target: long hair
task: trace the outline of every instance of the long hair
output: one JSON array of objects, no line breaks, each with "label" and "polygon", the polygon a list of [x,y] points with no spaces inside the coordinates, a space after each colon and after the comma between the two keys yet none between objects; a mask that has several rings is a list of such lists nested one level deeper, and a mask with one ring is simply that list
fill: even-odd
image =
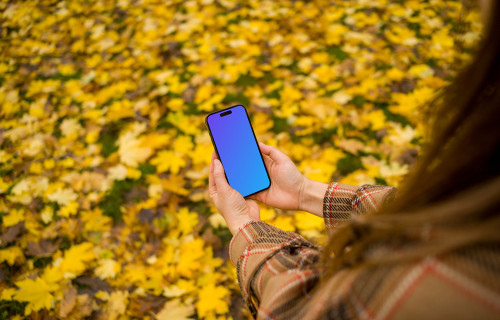
[{"label": "long hair", "polygon": [[[483,39],[472,62],[459,73],[453,82],[431,105],[429,118],[430,138],[415,166],[403,183],[396,199],[378,213],[354,218],[352,222],[338,229],[327,242],[321,260],[327,278],[340,269],[387,263],[410,261],[464,247],[485,243],[500,242],[500,45],[500,3],[492,0],[490,17]],[[385,255],[373,254],[375,247],[401,248]]]}]

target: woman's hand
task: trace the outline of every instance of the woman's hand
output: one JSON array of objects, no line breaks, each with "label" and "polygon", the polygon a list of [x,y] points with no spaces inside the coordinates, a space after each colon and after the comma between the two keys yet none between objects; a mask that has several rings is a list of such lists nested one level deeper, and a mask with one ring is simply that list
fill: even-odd
[{"label": "woman's hand", "polygon": [[265,164],[271,179],[271,186],[267,189],[249,197],[249,198],[257,200],[271,206],[288,210],[298,210],[300,206],[300,196],[304,189],[306,178],[300,172],[291,159],[283,153],[274,147],[259,142],[260,151],[262,152]]},{"label": "woman's hand", "polygon": [[254,199],[274,207],[287,210],[303,210],[309,212],[323,218],[323,198],[327,188],[326,184],[311,180],[302,175],[291,159],[279,150],[263,143],[259,141],[259,147],[263,155],[264,161],[271,178],[271,185],[269,188],[249,197],[250,199]]},{"label": "woman's hand", "polygon": [[215,151],[212,156],[212,158],[209,173],[209,195],[215,205],[224,218],[230,231],[233,235],[237,232],[239,228],[249,221],[260,220],[260,210],[258,205],[255,201],[244,199],[241,194],[232,188],[227,182],[221,162],[216,157]]}]

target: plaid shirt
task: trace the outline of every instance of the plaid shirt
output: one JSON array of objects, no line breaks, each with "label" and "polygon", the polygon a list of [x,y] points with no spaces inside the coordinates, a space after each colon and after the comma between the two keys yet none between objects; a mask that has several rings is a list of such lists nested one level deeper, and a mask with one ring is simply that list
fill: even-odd
[{"label": "plaid shirt", "polygon": [[[418,262],[342,270],[326,281],[323,286],[319,286],[320,273],[317,267],[320,253],[316,247],[297,234],[284,231],[260,221],[252,221],[241,227],[230,243],[230,259],[236,267],[241,291],[248,306],[255,318],[262,319],[500,319],[500,247],[491,245],[452,251],[440,258],[427,257]],[[327,229],[330,233],[335,226],[348,221],[354,215],[365,214],[378,209],[395,194],[395,188],[370,185],[359,187],[331,182],[324,197],[324,216]]]}]

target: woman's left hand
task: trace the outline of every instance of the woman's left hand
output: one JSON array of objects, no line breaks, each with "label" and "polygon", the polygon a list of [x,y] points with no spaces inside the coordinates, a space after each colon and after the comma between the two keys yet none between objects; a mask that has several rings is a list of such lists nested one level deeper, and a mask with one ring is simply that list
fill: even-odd
[{"label": "woman's left hand", "polygon": [[233,235],[237,232],[239,228],[249,221],[260,220],[260,210],[258,204],[253,200],[247,200],[243,198],[241,194],[230,186],[227,182],[222,164],[216,157],[215,151],[212,156],[209,174],[209,195],[216,207],[224,218],[230,231]]}]

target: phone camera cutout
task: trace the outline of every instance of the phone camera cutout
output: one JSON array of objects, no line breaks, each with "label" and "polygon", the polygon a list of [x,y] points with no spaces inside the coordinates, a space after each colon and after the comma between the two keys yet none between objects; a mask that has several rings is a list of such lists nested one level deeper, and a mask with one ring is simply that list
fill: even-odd
[{"label": "phone camera cutout", "polygon": [[225,112],[224,112],[219,115],[222,117],[230,114],[233,112],[230,110]]}]

